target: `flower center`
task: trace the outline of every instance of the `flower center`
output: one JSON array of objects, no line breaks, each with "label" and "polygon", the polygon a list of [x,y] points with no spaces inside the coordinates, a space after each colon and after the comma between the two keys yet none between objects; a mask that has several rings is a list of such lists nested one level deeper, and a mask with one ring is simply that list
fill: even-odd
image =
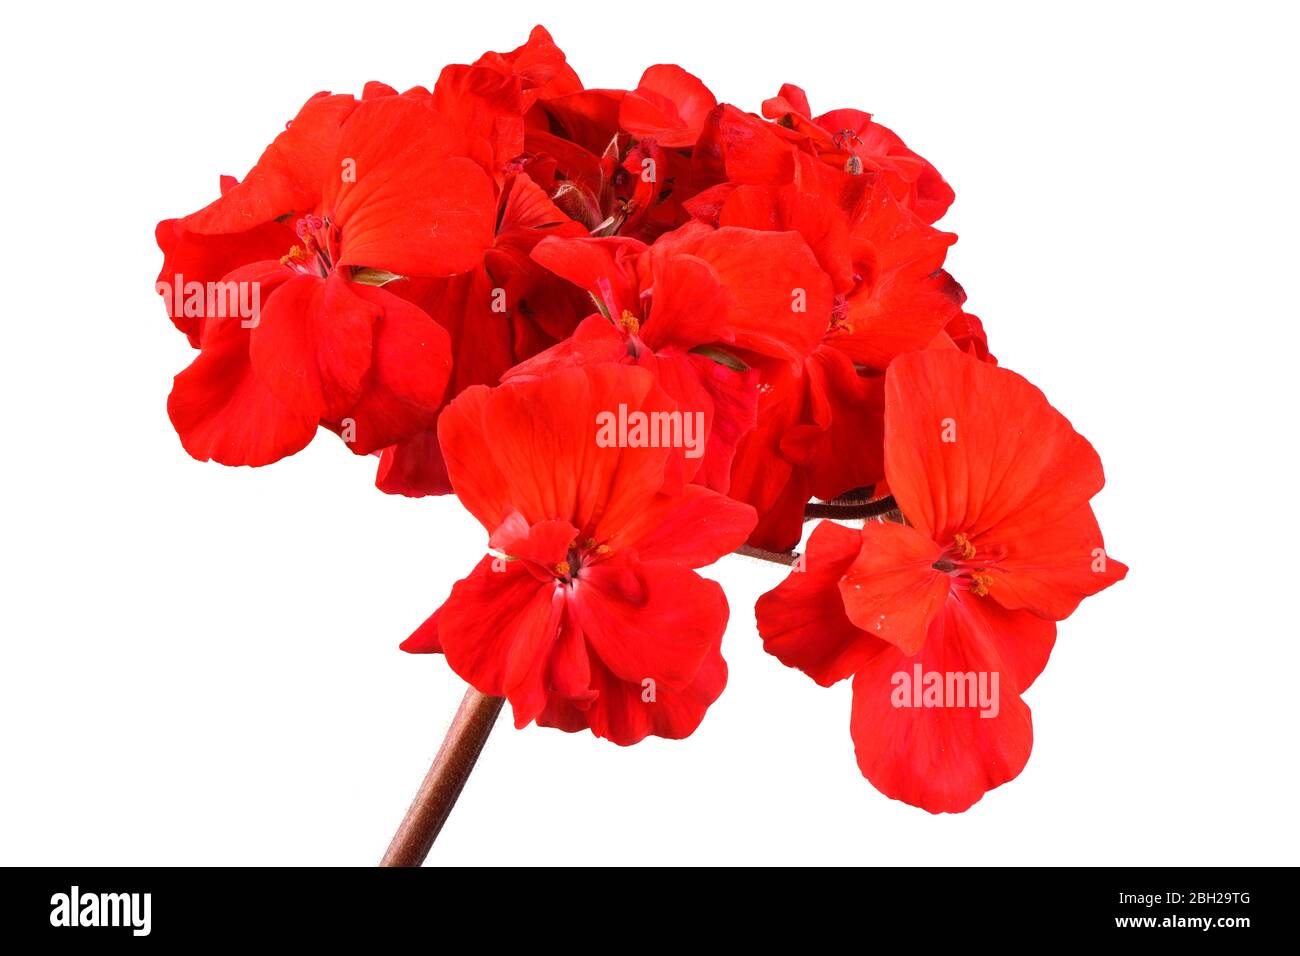
[{"label": "flower center", "polygon": [[851,332],[852,328],[849,319],[849,309],[846,295],[838,292],[834,297],[826,334],[828,337],[837,333],[844,333]]},{"label": "flower center", "polygon": [[1004,549],[997,547],[977,547],[966,533],[955,533],[952,543],[932,566],[934,570],[950,575],[954,580],[954,585],[967,587],[972,594],[979,597],[987,596],[994,581],[995,564],[1004,556]]},{"label": "flower center", "polygon": [[571,544],[565,559],[556,563],[551,570],[560,584],[572,584],[579,576],[580,571],[584,566],[597,563],[613,552],[609,545],[597,543],[594,538],[589,538],[584,542],[580,543],[576,540]]},{"label": "flower center", "polygon": [[296,222],[296,233],[300,241],[280,260],[281,264],[300,274],[327,277],[338,257],[340,237],[339,229],[327,217],[323,219],[314,215],[307,215]]}]

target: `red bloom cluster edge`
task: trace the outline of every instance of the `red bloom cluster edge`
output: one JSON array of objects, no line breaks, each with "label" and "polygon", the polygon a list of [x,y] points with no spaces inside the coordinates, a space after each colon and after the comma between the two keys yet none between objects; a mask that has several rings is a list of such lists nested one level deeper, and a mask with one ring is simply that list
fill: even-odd
[{"label": "red bloom cluster edge", "polygon": [[884,794],[933,812],[960,812],[1023,769],[1033,728],[1023,694],[1046,664],[1060,620],[1128,570],[1108,555],[1089,502],[1104,484],[1098,454],[1026,379],[998,366],[962,289],[943,267],[954,236],[935,227],[955,196],[936,168],[865,111],[840,108],[816,115],[802,89],[786,84],[754,114],[719,102],[700,79],[675,65],[649,66],[634,90],[586,89],[548,33],[537,26],[522,47],[444,68],[431,88],[368,83],[360,95],[318,93],[306,102],[243,178],[221,177],[219,196],[199,211],[157,225],[164,260],[157,284],[172,321],[198,353],[175,380],[167,411],[188,454],[227,465],[265,466],[303,449],[324,427],[355,454],[377,456],[377,487],[411,497],[453,493],[486,530],[488,552],[402,647],[439,654],[479,692],[509,699],[516,723],[586,731],[619,744],[691,735],[727,683],[721,644],[730,611],[721,588],[696,571],[743,545],[787,553],[801,542],[810,500],[877,500],[893,506],[855,526],[823,520],[785,581],[759,599],[755,617],[766,651],[824,686],[852,677],[851,733],[862,774]]}]

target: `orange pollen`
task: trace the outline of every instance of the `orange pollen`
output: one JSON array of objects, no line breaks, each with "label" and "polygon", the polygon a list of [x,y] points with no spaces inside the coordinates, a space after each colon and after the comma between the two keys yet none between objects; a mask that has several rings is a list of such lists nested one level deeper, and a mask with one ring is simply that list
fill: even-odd
[{"label": "orange pollen", "polygon": [[279,260],[282,265],[287,265],[291,262],[296,261],[304,261],[307,257],[307,253],[300,245],[294,244],[288,253]]},{"label": "orange pollen", "polygon": [[597,544],[596,540],[593,538],[588,538],[584,543],[584,548],[587,550],[591,550],[595,548]]},{"label": "orange pollen", "polygon": [[571,566],[568,561],[560,561],[553,567],[558,576],[564,577],[569,575],[571,571]]},{"label": "orange pollen", "polygon": [[601,544],[595,549],[597,554],[603,555],[612,552],[610,546],[606,544]]},{"label": "orange pollen", "polygon": [[992,575],[981,572],[972,575],[970,589],[973,594],[980,597],[986,596],[989,592],[993,579]]},{"label": "orange pollen", "polygon": [[954,546],[963,560],[971,560],[976,555],[976,548],[965,533],[956,533],[954,540]]},{"label": "orange pollen", "polygon": [[624,310],[618,324],[620,329],[629,334],[634,335],[638,334],[639,330],[639,320],[628,310]]}]

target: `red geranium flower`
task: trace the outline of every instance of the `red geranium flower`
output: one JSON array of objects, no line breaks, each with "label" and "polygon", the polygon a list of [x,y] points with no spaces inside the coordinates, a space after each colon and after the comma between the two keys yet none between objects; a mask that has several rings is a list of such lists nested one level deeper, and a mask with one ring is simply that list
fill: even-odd
[{"label": "red geranium flower", "polygon": [[[1081,600],[1124,577],[1128,568],[1107,556],[1089,500],[1105,483],[1097,453],[1030,383],[1015,374],[949,349],[910,353],[893,361],[885,379],[885,465],[887,481],[907,524],[869,523],[859,532],[826,521],[810,537],[803,569],[761,598],[755,611],[767,651],[826,686],[853,674],[852,732],[861,771],[882,793],[934,812],[959,812],[1022,770],[1032,746],[1031,713],[1020,697],[1044,667],[1055,638],[1055,622],[1069,615]],[[984,709],[929,697],[936,684],[973,691],[967,673],[992,686],[994,697]]]},{"label": "red geranium flower", "polygon": [[[173,321],[200,354],[176,379],[168,412],[190,455],[229,464],[266,464],[304,447],[322,425],[341,434],[354,453],[379,452],[378,487],[406,495],[454,493],[487,530],[489,553],[402,647],[441,654],[475,688],[433,778],[446,783],[481,742],[505,697],[517,722],[592,733],[620,744],[691,734],[728,679],[720,645],[729,610],[721,589],[695,572],[746,541],[777,552],[796,546],[809,513],[893,511],[857,530],[827,521],[815,529],[794,572],[755,606],[766,650],[825,685],[853,676],[852,734],[861,771],[885,794],[935,812],[960,812],[1022,770],[1032,746],[1032,722],[1021,696],[1046,664],[1059,620],[1128,570],[1107,556],[1089,501],[1104,483],[1097,454],[1026,380],[999,367],[944,258],[955,237],[934,227],[954,197],[938,170],[865,112],[845,108],[814,116],[803,90],[787,84],[754,115],[718,101],[703,81],[674,64],[646,68],[634,90],[586,89],[543,27],[518,48],[443,68],[431,91],[367,83],[362,96],[313,96],[240,182],[224,176],[216,201],[155,231],[165,259],[159,285]],[[391,859],[407,859],[412,842],[402,836]],[[459,787],[424,788],[444,798]]]},{"label": "red geranium flower", "polygon": [[721,588],[693,572],[740,545],[754,523],[754,510],[696,484],[675,495],[663,492],[669,447],[634,447],[601,441],[602,415],[651,416],[676,412],[676,405],[645,369],[605,364],[561,370],[544,378],[490,389],[478,385],[463,392],[440,417],[439,435],[453,487],[460,500],[490,533],[489,544],[501,554],[486,556],[432,617],[402,645],[408,652],[442,651],[454,670],[484,694],[509,698],[519,728],[533,721],[572,732],[584,728],[620,744],[633,744],[649,734],[673,738],[690,735],[725,685],[726,669],[719,650],[728,610]]},{"label": "red geranium flower", "polygon": [[871,185],[859,176],[856,189],[839,189],[816,162],[804,157],[796,163],[796,182],[783,186],[739,185],[728,190],[720,203],[705,208],[724,226],[797,231],[807,241],[837,293],[823,320],[820,341],[799,367],[773,363],[760,364],[763,388],[756,429],[743,438],[737,452],[730,493],[755,506],[761,517],[750,543],[779,552],[795,546],[802,534],[804,506],[811,496],[827,499],[878,483],[882,476],[881,373],[895,355],[930,346],[959,312],[959,290],[941,269],[949,245],[957,238],[927,225],[895,199],[881,180]]},{"label": "red geranium flower", "polygon": [[[310,98],[270,145],[242,183],[229,176],[220,177],[221,196],[203,209],[182,218],[161,221],[156,228],[156,239],[165,259],[157,281],[160,290],[173,286],[178,277],[205,285],[219,280],[235,269],[257,261],[280,258],[297,240],[293,220],[316,209],[330,164],[336,151],[341,127],[359,103],[353,95],[320,93]],[[168,295],[163,299],[174,324],[188,336],[193,347],[199,347],[205,310],[187,308],[187,298]],[[366,85],[366,98],[395,93],[388,86],[374,83]]]},{"label": "red geranium flower", "polygon": [[928,224],[940,219],[954,200],[954,193],[934,166],[906,146],[897,134],[873,120],[871,114],[855,109],[837,109],[813,118],[807,97],[802,89],[792,84],[784,84],[778,95],[763,102],[763,114],[803,139],[810,149],[831,165],[855,174],[872,173],[889,186],[894,195]]},{"label": "red geranium flower", "polygon": [[619,115],[622,127],[639,139],[652,138],[662,147],[681,148],[693,146],[704,127],[707,115],[717,106],[715,97],[698,77],[675,65],[659,64],[645,70],[636,88],[622,98]]},{"label": "red geranium flower", "polygon": [[[694,124],[705,119],[686,105],[689,120],[659,114],[641,94],[652,96],[650,88],[641,91],[585,90],[541,101],[530,116],[525,151],[516,162],[540,183],[571,218],[584,224],[594,237],[616,235],[649,241],[688,220],[682,204],[694,194],[690,154],[686,149],[672,148],[652,133],[661,132],[674,141],[695,135]],[[642,83],[656,77],[669,88],[668,77],[681,76],[683,85],[698,81],[674,67],[651,67]],[[658,131],[654,123],[665,123],[671,126]],[[701,96],[711,100],[711,95],[700,86]]]},{"label": "red geranium flower", "polygon": [[696,222],[664,236],[651,247],[629,238],[545,240],[532,251],[535,260],[591,294],[601,312],[586,319],[573,336],[513,370],[511,376],[536,375],[569,363],[621,362],[650,368],[681,408],[704,413],[709,439],[707,450],[683,475],[725,493],[737,440],[754,425],[758,379],[739,356],[766,356],[796,367],[814,344],[821,315],[830,310],[830,283],[799,235],[737,228],[716,230]]},{"label": "red geranium flower", "polygon": [[[495,385],[515,363],[569,336],[591,303],[584,295],[553,275],[528,255],[542,238],[583,236],[586,230],[559,210],[526,174],[509,176],[502,188],[492,220],[495,225],[494,241],[474,270],[444,278],[418,279],[394,284],[393,288],[433,317],[450,335],[453,362],[447,402],[472,384]],[[382,451],[375,484],[384,492],[415,497],[446,494],[452,491],[437,439],[435,424]]]},{"label": "red geranium flower", "polygon": [[207,208],[172,225],[170,234],[205,249],[204,238],[262,255],[275,222],[296,218],[296,240],[279,258],[248,262],[222,277],[222,283],[252,288],[261,307],[250,317],[206,316],[197,332],[201,354],[176,380],[168,410],[187,450],[197,458],[229,464],[265,464],[304,448],[321,423],[341,433],[354,452],[367,455],[432,424],[441,403],[450,365],[447,333],[419,308],[382,288],[372,275],[447,275],[473,268],[492,239],[493,186],[480,163],[484,150],[434,112],[426,92],[397,96],[388,92],[358,104],[340,125],[335,122],[349,105],[328,97],[320,106],[331,111],[306,132],[289,130],[269,148],[248,177]]},{"label": "red geranium flower", "polygon": [[508,53],[487,52],[471,65],[453,64],[442,69],[433,91],[435,108],[465,132],[476,135],[492,145],[492,169],[499,174],[525,150],[526,118],[542,98],[563,96],[581,91],[582,84],[544,27],[535,26],[525,44]]}]

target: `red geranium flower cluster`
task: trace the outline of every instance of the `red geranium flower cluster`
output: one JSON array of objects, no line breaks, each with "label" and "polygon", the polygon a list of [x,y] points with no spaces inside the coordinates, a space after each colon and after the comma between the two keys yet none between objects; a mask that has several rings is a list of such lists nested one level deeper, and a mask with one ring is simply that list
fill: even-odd
[{"label": "red geranium flower cluster", "polygon": [[823,684],[854,676],[853,735],[862,771],[882,792],[933,811],[960,811],[1022,769],[1030,748],[1029,711],[1019,697],[1045,664],[1059,620],[1126,570],[1107,556],[1088,502],[1103,484],[1097,454],[1025,379],[998,367],[944,260],[955,237],[934,227],[954,196],[935,168],[865,112],[846,108],[815,115],[802,89],[786,85],[755,114],[718,102],[701,80],[675,65],[650,66],[633,90],[587,89],[540,26],[519,49],[444,69],[431,89],[368,84],[360,97],[323,93],[311,97],[241,181],[225,177],[211,205],[157,226],[164,262],[158,283],[173,321],[199,353],[175,381],[168,412],[189,454],[229,465],[264,465],[301,450],[324,425],[355,454],[377,454],[379,489],[411,496],[454,493],[486,529],[490,551],[403,647],[438,652],[480,692],[509,699],[517,723],[587,730],[618,743],[691,734],[727,681],[720,643],[729,612],[721,589],[695,571],[740,547],[792,556],[811,511],[866,518],[861,529],[829,520],[816,528],[789,578],[757,604],[758,625],[768,651]]}]

